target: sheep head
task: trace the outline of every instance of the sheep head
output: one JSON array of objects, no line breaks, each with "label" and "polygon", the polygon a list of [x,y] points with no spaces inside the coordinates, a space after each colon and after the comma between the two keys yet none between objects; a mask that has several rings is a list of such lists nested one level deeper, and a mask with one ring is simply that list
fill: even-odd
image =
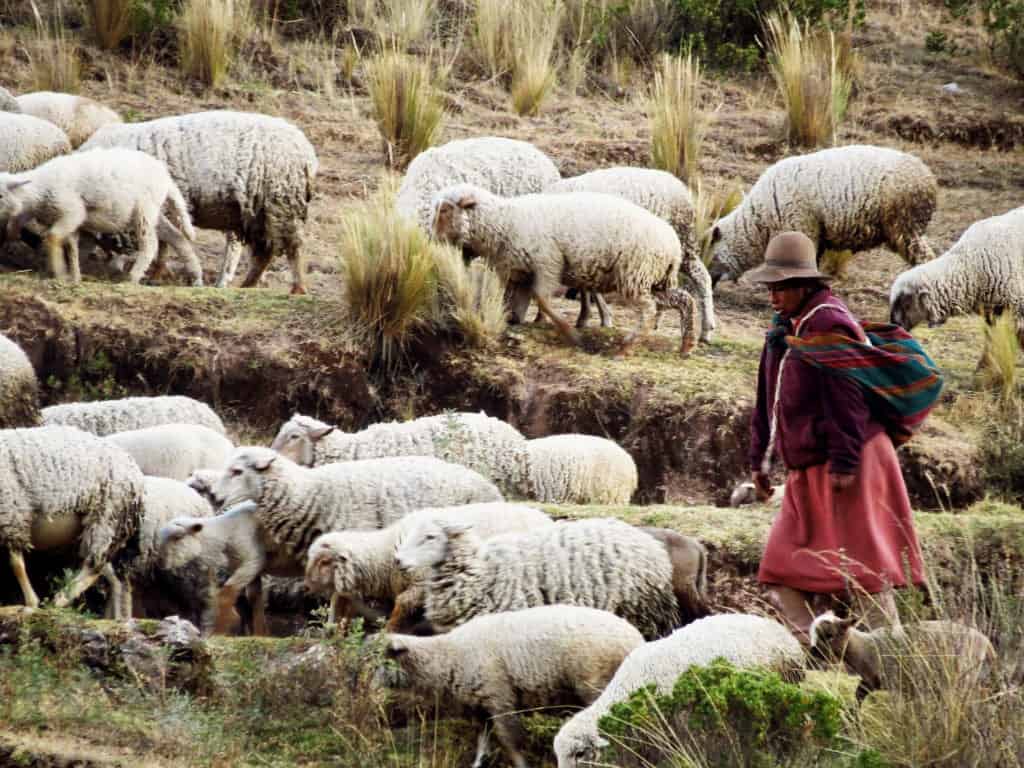
[{"label": "sheep head", "polygon": [[223,473],[219,470],[213,470],[202,469],[193,471],[185,483],[195,491],[209,503],[214,510],[218,509],[213,493],[214,487],[217,481],[222,477]]},{"label": "sheep head", "polygon": [[206,522],[201,518],[185,517],[180,517],[174,519],[159,530],[158,535],[160,562],[165,569],[175,569],[186,565],[200,556],[202,551],[201,535]]},{"label": "sheep head", "polygon": [[598,764],[601,750],[609,746],[609,742],[596,733],[572,733],[572,721],[556,735],[554,742],[554,750],[556,754],[558,768],[580,768],[585,765]]},{"label": "sheep head", "polygon": [[348,590],[343,587],[353,579],[344,579],[345,574],[352,569],[345,568],[349,561],[351,553],[337,533],[323,534],[315,540],[308,551],[304,582],[307,589],[312,592],[322,594],[329,593],[333,590],[344,595]]},{"label": "sheep head", "polygon": [[714,287],[720,279],[736,280],[743,271],[740,266],[735,250],[735,244],[733,240],[733,234],[735,227],[735,211],[715,222],[709,237],[710,260],[708,264],[708,270]]},{"label": "sheep head", "polygon": [[434,520],[425,520],[417,524],[403,539],[396,548],[396,563],[403,570],[432,567],[444,562],[452,545],[471,535],[472,526],[464,523]]},{"label": "sheep head", "polygon": [[890,321],[908,331],[925,322],[932,327],[943,324],[945,318],[939,310],[927,284],[915,270],[910,270],[899,275],[892,285],[890,296]]},{"label": "sheep head", "polygon": [[814,619],[809,630],[809,641],[812,652],[818,653],[829,659],[839,660],[843,658],[850,630],[856,622],[856,617],[850,617],[842,620],[831,611],[827,611]]},{"label": "sheep head", "polygon": [[332,432],[334,427],[316,419],[296,413],[291,419],[282,426],[271,445],[272,449],[299,465],[307,467],[312,467],[314,463],[314,445],[320,440]]},{"label": "sheep head", "polygon": [[473,185],[461,184],[443,189],[434,198],[432,231],[437,240],[463,246],[469,238],[468,217],[475,210],[486,191]]},{"label": "sheep head", "polygon": [[0,221],[6,220],[6,239],[13,240],[19,238],[27,217],[24,210],[24,200],[18,191],[30,183],[30,180],[6,173],[0,173]]},{"label": "sheep head", "polygon": [[213,493],[216,505],[226,508],[247,501],[258,502],[262,495],[266,475],[276,463],[284,463],[290,461],[271,449],[260,447],[242,447],[235,450],[228,461],[227,468],[214,486]]}]

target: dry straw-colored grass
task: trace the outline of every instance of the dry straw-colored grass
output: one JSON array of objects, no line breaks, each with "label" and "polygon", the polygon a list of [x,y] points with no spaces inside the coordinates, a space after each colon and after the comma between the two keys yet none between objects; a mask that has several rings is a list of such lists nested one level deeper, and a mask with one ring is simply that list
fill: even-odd
[{"label": "dry straw-colored grass", "polygon": [[31,4],[34,20],[34,30],[30,54],[33,88],[38,91],[55,91],[69,93],[77,93],[81,83],[81,67],[78,44],[69,32],[64,20],[63,3],[59,2],[55,5],[52,21],[44,20],[34,0]]},{"label": "dry straw-colored grass", "polygon": [[534,115],[539,111],[541,104],[554,85],[556,78],[555,50],[558,34],[558,25],[562,10],[561,2],[557,3],[551,8],[536,2],[524,2],[513,7],[512,15],[513,49],[511,93],[514,110],[521,115]]},{"label": "dry straw-colored grass", "polygon": [[182,10],[180,18],[181,66],[186,75],[210,87],[216,87],[227,74],[235,55],[238,41],[247,36],[253,23],[248,0],[188,0]]},{"label": "dry straw-colored grass", "polygon": [[991,325],[985,325],[983,350],[980,367],[985,386],[995,391],[1001,405],[1009,406],[1018,400],[1019,386],[1017,366],[1020,353],[1020,346],[1016,331],[1017,320],[1012,310],[1007,310]]},{"label": "dry straw-colored grass", "polygon": [[695,214],[695,235],[705,266],[710,262],[710,233],[716,222],[740,205],[744,194],[742,185],[737,180],[718,187],[711,187],[698,178],[690,190],[694,198]]},{"label": "dry straw-colored grass", "polygon": [[701,71],[699,59],[689,53],[685,56],[663,55],[659,69],[655,72],[654,83],[648,109],[652,138],[651,154],[653,167],[672,173],[692,185],[697,182],[703,139],[710,119],[701,106]]},{"label": "dry straw-colored grass", "polygon": [[763,21],[769,66],[785,107],[787,140],[794,145],[811,148],[834,143],[838,128],[845,116],[852,88],[853,53],[850,49],[843,55],[832,30],[812,30],[792,15],[784,12],[774,12],[766,15]]},{"label": "dry straw-colored grass", "polygon": [[396,50],[387,50],[365,64],[366,84],[370,95],[374,119],[382,138],[386,160],[389,166],[396,169],[404,169],[414,157],[437,142],[445,117],[441,89],[444,73],[434,76],[431,58],[413,57]]},{"label": "dry straw-colored grass", "polygon": [[88,4],[94,32],[97,42],[102,49],[109,50],[116,49],[132,31],[136,3],[131,0],[89,0]]}]

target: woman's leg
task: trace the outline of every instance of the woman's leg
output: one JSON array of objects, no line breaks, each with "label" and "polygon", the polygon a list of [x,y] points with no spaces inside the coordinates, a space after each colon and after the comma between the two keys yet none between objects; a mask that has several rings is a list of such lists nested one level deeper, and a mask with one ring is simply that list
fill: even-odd
[{"label": "woman's leg", "polygon": [[860,627],[866,631],[870,631],[883,627],[890,627],[899,628],[901,624],[895,597],[895,591],[891,588],[887,588],[880,592],[872,594],[859,590],[853,590],[850,609],[853,614],[860,617]]},{"label": "woman's leg", "polygon": [[812,605],[814,601],[813,594],[782,585],[775,584],[768,587],[768,598],[780,613],[788,627],[803,645],[809,645],[809,632],[814,616]]}]

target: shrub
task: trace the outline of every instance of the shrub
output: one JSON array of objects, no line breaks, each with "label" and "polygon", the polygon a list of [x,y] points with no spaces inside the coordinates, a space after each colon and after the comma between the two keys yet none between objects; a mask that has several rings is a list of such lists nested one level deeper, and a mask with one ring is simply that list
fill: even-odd
[{"label": "shrub", "polygon": [[[946,7],[956,19],[970,16],[977,12],[989,38],[989,45],[993,55],[1001,60],[1019,77],[1024,77],[1024,0],[945,0]],[[973,24],[975,19],[969,18],[968,23]]]},{"label": "shrub", "polygon": [[811,148],[834,142],[837,129],[845,115],[852,86],[850,72],[841,68],[840,55],[834,33],[827,31],[812,32],[806,23],[801,24],[794,15],[773,13],[765,17],[766,46],[770,68],[785,106],[787,139],[792,144]]},{"label": "shrub", "polygon": [[477,0],[475,12],[472,23],[471,46],[478,65],[490,78],[499,78],[510,71],[514,54],[512,46],[513,36],[511,7],[503,0]]},{"label": "shrub", "polygon": [[414,157],[437,142],[444,118],[442,97],[432,78],[431,61],[412,57],[395,50],[388,50],[367,63],[365,67],[367,85],[370,95],[374,118],[382,138],[386,162],[391,168],[404,169]]},{"label": "shrub", "polygon": [[809,692],[794,684],[785,682],[777,673],[762,670],[738,669],[720,658],[707,667],[691,667],[678,678],[670,695],[657,695],[653,685],[635,692],[625,701],[615,704],[598,724],[603,734],[615,745],[618,759],[610,762],[615,765],[655,765],[750,766],[792,764],[800,757],[812,757],[835,742],[840,728],[840,700],[825,692]]},{"label": "shrub", "polygon": [[35,22],[35,31],[30,54],[33,86],[35,90],[75,93],[80,89],[81,73],[78,45],[70,36],[64,21],[62,1],[57,3],[52,21],[44,21],[34,1],[31,6]]},{"label": "shrub", "polygon": [[565,47],[571,50],[582,49],[595,64],[602,64],[612,57],[626,55],[647,61],[665,47],[674,12],[674,0],[567,0],[561,24],[561,36]]},{"label": "shrub", "polygon": [[181,66],[186,75],[212,87],[218,85],[226,74],[234,56],[237,40],[244,36],[249,24],[249,10],[247,0],[188,0],[184,7],[180,18],[181,54]]},{"label": "shrub", "polygon": [[670,172],[690,184],[696,183],[699,171],[699,161],[708,118],[701,108],[701,73],[699,60],[688,54],[684,57],[663,55],[660,71],[655,72],[653,90],[649,103],[649,115],[652,137],[652,163],[654,167]]}]

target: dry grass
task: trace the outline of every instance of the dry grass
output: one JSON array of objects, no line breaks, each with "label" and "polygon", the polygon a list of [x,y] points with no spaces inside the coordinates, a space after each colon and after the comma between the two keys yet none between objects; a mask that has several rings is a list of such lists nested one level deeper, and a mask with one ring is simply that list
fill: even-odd
[{"label": "dry grass", "polygon": [[984,335],[985,339],[981,362],[981,373],[985,386],[994,390],[997,394],[1000,404],[1005,406],[1012,405],[1018,398],[1019,385],[1017,375],[1017,365],[1020,353],[1020,346],[1016,332],[1016,319],[1012,310],[1007,310],[991,326],[985,325]]},{"label": "dry grass", "polygon": [[95,35],[99,45],[102,49],[109,50],[116,49],[132,30],[135,3],[130,0],[89,0],[89,7]]},{"label": "dry grass", "polygon": [[710,259],[710,234],[714,224],[741,204],[744,194],[742,185],[736,181],[714,188],[707,185],[699,178],[691,189],[695,207],[695,231],[697,242],[706,265]]},{"label": "dry grass", "polygon": [[33,89],[39,91],[55,91],[69,93],[77,93],[81,83],[81,68],[78,44],[71,36],[65,23],[62,2],[58,2],[52,25],[44,20],[35,2],[31,2],[35,25],[30,55]]},{"label": "dry grass", "polygon": [[347,17],[349,25],[375,31],[385,46],[401,50],[407,50],[426,41],[432,31],[436,8],[436,0],[385,0],[381,3],[371,0],[347,0],[346,5]]},{"label": "dry grass", "polygon": [[512,60],[514,56],[512,21],[512,15],[509,4],[504,0],[477,0],[470,39],[471,50],[477,64],[489,77],[497,79],[511,71]]},{"label": "dry grass", "polygon": [[652,165],[675,175],[692,185],[697,181],[703,141],[709,119],[701,107],[701,72],[699,59],[688,53],[685,58],[664,54],[659,70],[655,72],[653,89],[648,108],[652,137]]},{"label": "dry grass", "polygon": [[366,84],[370,95],[374,119],[382,138],[385,156],[389,167],[403,170],[414,157],[437,142],[445,117],[442,95],[433,75],[430,60],[410,56],[395,50],[388,50],[365,64]]},{"label": "dry grass", "polygon": [[554,61],[555,47],[562,8],[560,1],[551,8],[536,2],[523,2],[512,7],[513,52],[511,93],[514,110],[521,115],[534,115],[539,111],[540,105],[555,83],[557,70]]},{"label": "dry grass", "polygon": [[667,0],[634,0],[628,4],[610,0],[565,0],[565,11],[560,25],[563,44],[570,50],[583,49],[588,58],[599,64],[614,56],[628,55],[647,61],[664,47],[667,26],[674,4]]},{"label": "dry grass", "polygon": [[189,77],[211,87],[217,86],[227,74],[235,54],[237,41],[247,35],[251,22],[248,0],[188,0],[182,11],[180,20],[181,56],[182,71]]},{"label": "dry grass", "polygon": [[853,251],[847,249],[841,251],[827,250],[822,257],[821,262],[821,271],[840,279],[844,279],[854,255]]},{"label": "dry grass", "polygon": [[763,19],[769,65],[785,106],[787,139],[791,144],[809,148],[834,143],[838,127],[845,117],[852,86],[853,53],[849,51],[841,56],[834,34],[830,30],[812,31],[790,14],[774,12]]},{"label": "dry grass", "polygon": [[495,271],[480,259],[474,260],[470,266],[466,267],[460,250],[446,246],[436,246],[435,251],[438,273],[438,284],[439,288],[435,323],[438,327],[454,331],[470,346],[479,347],[503,333],[506,327],[506,317],[504,297],[504,283]]}]

